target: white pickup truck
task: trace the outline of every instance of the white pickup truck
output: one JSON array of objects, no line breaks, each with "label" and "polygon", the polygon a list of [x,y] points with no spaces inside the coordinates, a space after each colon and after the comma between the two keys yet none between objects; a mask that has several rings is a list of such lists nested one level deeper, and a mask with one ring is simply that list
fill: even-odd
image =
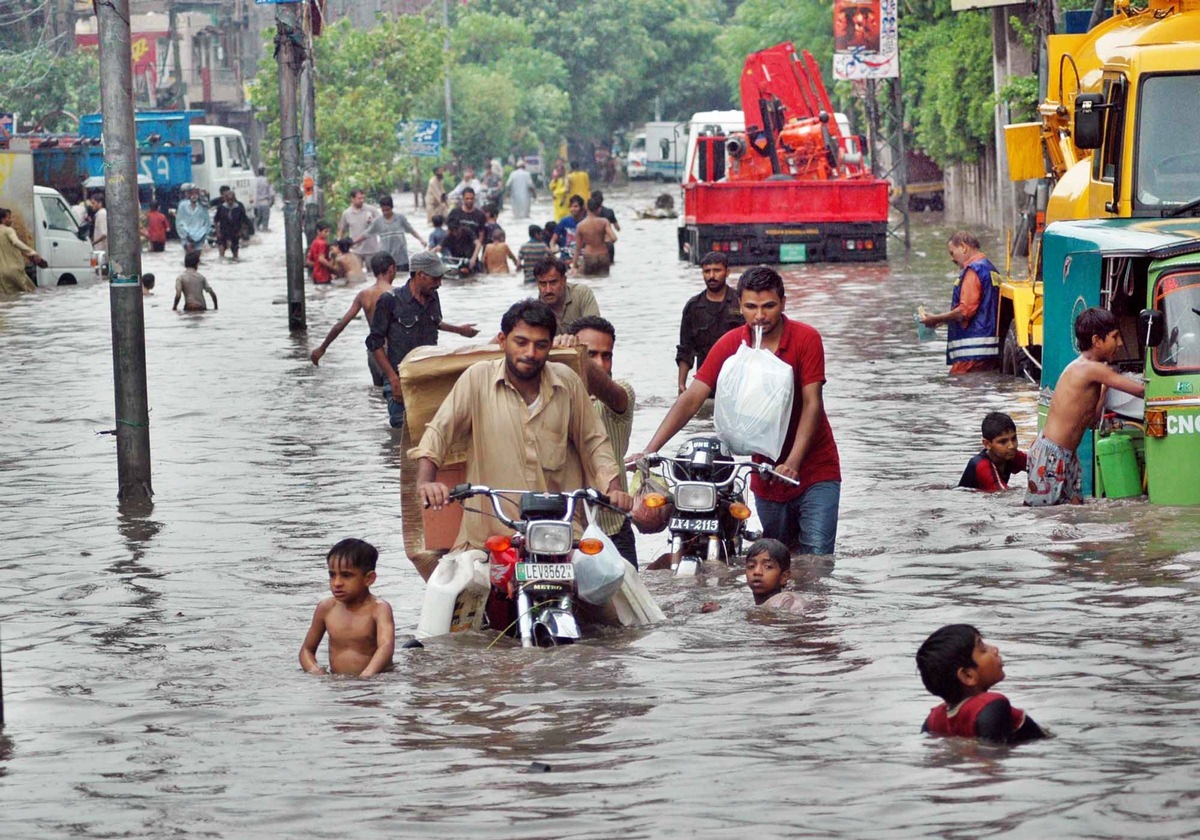
[{"label": "white pickup truck", "polygon": [[13,211],[13,226],[19,236],[46,260],[47,268],[29,268],[37,286],[87,285],[95,281],[96,273],[93,267],[91,244],[82,232],[62,195],[52,188],[34,185],[32,156],[28,151],[0,151],[0,206]]}]

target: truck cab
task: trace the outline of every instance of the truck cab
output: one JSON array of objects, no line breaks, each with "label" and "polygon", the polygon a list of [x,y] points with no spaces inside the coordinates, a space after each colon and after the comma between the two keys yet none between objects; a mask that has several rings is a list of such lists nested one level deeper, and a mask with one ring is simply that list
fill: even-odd
[{"label": "truck cab", "polygon": [[35,249],[47,262],[47,268],[36,268],[36,282],[39,287],[89,284],[95,280],[95,272],[91,264],[92,251],[90,243],[80,230],[70,209],[61,195],[56,190],[46,187],[34,186]]},{"label": "truck cab", "polygon": [[1200,505],[1200,357],[1200,226],[1192,220],[1133,218],[1061,222],[1048,225],[1043,238],[1044,315],[1045,331],[1039,412],[1043,419],[1059,375],[1079,355],[1072,324],[1080,311],[1093,305],[1105,308],[1116,316],[1124,346],[1114,365],[1119,372],[1145,379],[1145,401],[1110,391],[1101,428],[1086,433],[1079,448],[1085,495],[1123,497],[1146,493],[1153,504]]},{"label": "truck cab", "polygon": [[200,125],[193,124],[189,128],[191,148],[191,181],[213,199],[217,198],[220,186],[228,186],[234,191],[239,201],[249,207],[254,201],[255,177],[242,133],[238,130],[222,126]]},{"label": "truck cab", "polygon": [[1039,105],[1040,122],[1005,126],[1010,179],[1015,181],[1040,180],[1026,230],[1016,235],[1022,247],[1031,242],[1029,276],[1007,280],[1001,287],[1001,338],[1005,343],[1003,370],[1035,377],[1047,339],[1043,322],[1042,272],[1038,238],[1043,225],[1072,219],[1161,218],[1174,212],[1195,213],[1187,204],[1200,196],[1200,152],[1191,151],[1180,141],[1200,126],[1200,110],[1192,106],[1200,95],[1200,0],[1148,0],[1145,7],[1134,8],[1127,0],[1115,0],[1112,16],[1085,33],[1053,35],[1046,40],[1049,53],[1047,99]]}]

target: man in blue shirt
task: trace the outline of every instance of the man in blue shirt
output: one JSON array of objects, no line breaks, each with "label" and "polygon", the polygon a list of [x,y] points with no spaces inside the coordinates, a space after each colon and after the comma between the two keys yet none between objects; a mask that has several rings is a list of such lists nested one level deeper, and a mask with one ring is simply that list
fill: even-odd
[{"label": "man in blue shirt", "polygon": [[200,202],[200,189],[193,184],[187,190],[188,200],[181,202],[175,211],[176,229],[186,252],[200,251],[211,230],[211,220],[208,207]]}]

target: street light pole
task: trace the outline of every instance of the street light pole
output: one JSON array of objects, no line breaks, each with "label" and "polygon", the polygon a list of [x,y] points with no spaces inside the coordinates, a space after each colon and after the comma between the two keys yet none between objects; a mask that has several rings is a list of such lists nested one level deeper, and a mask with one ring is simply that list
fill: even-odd
[{"label": "street light pole", "polygon": [[284,3],[276,6],[277,33],[275,41],[278,76],[280,111],[280,154],[285,234],[289,329],[293,331],[306,330],[304,275],[304,256],[301,223],[302,197],[300,179],[300,150],[297,111],[298,78],[304,58],[303,34],[298,24],[296,4]]},{"label": "street light pole", "polygon": [[139,208],[137,183],[138,159],[132,85],[131,38],[129,0],[108,0],[96,5],[99,40],[105,181],[105,203],[108,226],[107,242],[114,379],[119,496],[122,501],[147,501],[152,497],[149,423],[139,229]]}]

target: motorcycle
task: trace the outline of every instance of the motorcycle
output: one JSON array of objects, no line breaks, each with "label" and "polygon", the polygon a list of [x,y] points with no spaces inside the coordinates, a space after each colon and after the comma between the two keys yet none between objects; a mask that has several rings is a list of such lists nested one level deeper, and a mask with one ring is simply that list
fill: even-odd
[{"label": "motorcycle", "polygon": [[750,536],[745,524],[752,512],[745,503],[746,482],[750,474],[756,472],[796,486],[799,482],[780,474],[767,464],[757,464],[750,460],[735,458],[717,437],[695,437],[686,441],[674,458],[656,453],[645,456],[648,467],[659,467],[659,473],[669,489],[669,495],[651,494],[644,501],[649,507],[659,507],[673,503],[675,511],[668,524],[670,539],[670,566],[677,578],[697,575],[704,561],[717,562],[722,560],[731,567],[741,554],[745,538]]},{"label": "motorcycle", "polygon": [[[573,524],[577,502],[606,506],[614,510],[607,496],[593,489],[582,489],[567,493],[546,493],[517,490],[500,490],[481,485],[460,484],[450,491],[449,500],[461,502],[476,496],[488,496],[495,517],[516,532],[510,536],[493,535],[486,540],[492,587],[486,610],[489,626],[507,633],[515,626],[523,647],[548,647],[572,643],[582,638],[576,614],[578,595],[573,554],[577,548],[583,555],[597,555],[604,549],[600,540],[586,537],[577,541],[574,536]],[[514,518],[506,514],[500,502],[514,503],[512,496],[519,496],[519,514]]]}]

